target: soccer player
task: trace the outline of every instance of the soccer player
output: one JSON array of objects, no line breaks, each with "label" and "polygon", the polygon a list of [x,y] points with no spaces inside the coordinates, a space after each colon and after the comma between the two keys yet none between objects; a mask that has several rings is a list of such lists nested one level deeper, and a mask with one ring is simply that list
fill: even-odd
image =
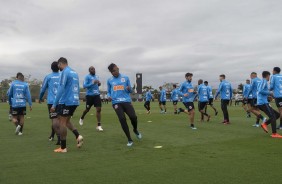
[{"label": "soccer player", "polygon": [[[259,124],[260,118],[264,123],[266,120],[267,119],[263,117],[260,112],[258,107],[257,106],[257,90],[258,86],[261,82],[261,79],[258,78],[256,72],[252,72],[250,76],[251,78],[251,85],[250,90],[248,95],[248,99],[253,99],[251,100],[249,105],[248,103],[249,109],[257,118],[256,123],[252,126],[256,127],[259,127],[260,123]],[[248,101],[249,103],[249,100]]]},{"label": "soccer player", "polygon": [[60,139],[59,130],[60,126],[57,112],[50,112],[50,110],[54,102],[58,89],[59,83],[59,79],[60,75],[59,73],[58,62],[54,61],[51,65],[51,67],[52,73],[48,74],[44,79],[40,92],[39,97],[39,103],[43,103],[43,99],[42,99],[44,95],[46,90],[48,89],[47,103],[49,114],[49,118],[50,118],[52,122],[51,127],[52,132],[49,138],[50,141],[54,140],[54,136],[56,132],[57,136],[57,145],[60,145]]},{"label": "soccer player", "polygon": [[[212,88],[209,84],[208,86],[208,81],[204,81],[204,85],[206,85],[209,90],[209,99],[208,106],[209,104],[211,108],[212,106],[212,108],[215,112],[215,116],[217,116],[218,112],[216,108],[214,107],[213,102],[214,98]],[[207,107],[206,105],[205,112],[206,114],[207,111]]]},{"label": "soccer player", "polygon": [[[11,104],[13,104],[9,101],[9,105],[10,103],[9,108],[9,119],[8,117],[9,121],[12,121],[12,108]],[[9,94],[10,88],[9,88],[6,93],[6,95],[8,98],[9,99]]]},{"label": "soccer player", "polygon": [[266,122],[262,123],[261,126],[266,133],[268,133],[267,125],[271,124],[272,129],[272,133],[271,137],[274,138],[282,138],[282,136],[276,133],[276,121],[280,116],[280,114],[272,108],[269,104],[268,100],[268,96],[271,95],[271,94],[268,87],[268,82],[270,78],[270,72],[266,71],[263,71],[262,74],[263,79],[261,81],[258,86],[257,104],[259,109],[265,113],[269,118]]},{"label": "soccer player", "polygon": [[152,99],[152,95],[148,87],[146,90],[145,98],[146,98],[144,105],[145,109],[146,107],[147,113],[148,114],[152,113],[150,111],[150,102]]},{"label": "soccer player", "polygon": [[185,76],[186,81],[181,84],[179,88],[179,95],[183,97],[183,103],[186,108],[185,110],[181,108],[178,109],[178,114],[182,112],[188,114],[190,121],[190,126],[192,130],[196,130],[197,129],[194,124],[194,119],[195,113],[194,102],[193,104],[195,97],[196,93],[193,86],[192,81],[193,74],[191,73],[186,73]]},{"label": "soccer player", "polygon": [[215,100],[220,93],[221,99],[221,108],[223,112],[224,117],[224,121],[223,122],[225,125],[230,124],[229,115],[227,107],[229,103],[231,98],[232,98],[232,92],[233,92],[231,84],[227,81],[224,79],[226,78],[224,74],[221,74],[219,77],[220,83],[219,87],[216,93],[215,98]]},{"label": "soccer player", "polygon": [[177,104],[179,99],[178,94],[178,90],[176,84],[173,84],[173,89],[171,93],[171,98],[173,103],[174,109],[174,114],[177,114]]},{"label": "soccer player", "polygon": [[30,112],[32,109],[32,104],[30,92],[28,84],[24,81],[24,76],[23,74],[19,72],[16,76],[16,80],[12,82],[11,86],[10,87],[8,95],[10,104],[12,107],[12,121],[15,125],[16,126],[16,130],[15,131],[16,135],[22,135],[23,133],[24,121],[24,117],[26,114],[26,103],[27,101],[30,107]]},{"label": "soccer player", "polygon": [[79,81],[78,74],[72,69],[68,66],[68,62],[66,58],[61,57],[58,61],[58,66],[61,71],[62,71],[59,80],[59,86],[57,94],[53,104],[50,110],[52,113],[55,112],[57,105],[58,107],[58,112],[60,123],[60,132],[61,144],[60,148],[54,150],[54,152],[62,153],[66,153],[67,151],[66,143],[67,131],[67,127],[72,127],[73,133],[75,134],[77,142],[77,147],[79,148],[82,146],[83,142],[83,138],[79,133],[74,127],[70,120],[79,104]]},{"label": "soccer player", "polygon": [[166,105],[166,90],[162,88],[164,87],[160,86],[159,88],[160,90],[159,105],[161,112],[161,114],[165,114],[167,112]]},{"label": "soccer player", "polygon": [[279,129],[282,129],[282,75],[280,73],[281,69],[278,67],[274,67],[273,70],[273,76],[271,77],[270,84],[270,90],[273,91],[276,104],[277,107],[280,114],[280,124]]},{"label": "soccer player", "polygon": [[250,104],[250,101],[248,100],[252,99],[252,94],[249,93],[251,87],[250,82],[249,78],[248,80],[247,78],[246,83],[243,87],[243,103],[242,105],[244,109],[247,113],[247,118],[250,118],[251,116],[250,110],[249,109],[248,104]]},{"label": "soccer player", "polygon": [[131,85],[128,76],[119,73],[119,69],[116,64],[112,63],[108,66],[108,70],[112,73],[112,77],[108,79],[107,84],[108,97],[112,100],[112,105],[119,119],[122,128],[128,140],[127,146],[130,147],[133,145],[133,141],[131,137],[130,133],[125,114],[127,114],[130,120],[133,127],[133,131],[139,140],[143,137],[142,136],[137,129],[138,123],[136,114],[132,104],[130,94],[132,91]]},{"label": "soccer player", "polygon": [[208,117],[207,118],[208,123],[209,121],[211,116],[207,114],[204,110],[206,107],[209,101],[209,93],[210,95],[209,88],[205,85],[203,84],[203,80],[202,79],[198,80],[198,86],[199,84],[197,93],[198,95],[199,101],[198,105],[199,104],[198,108],[200,113],[201,113],[202,120],[204,120],[204,116]]},{"label": "soccer player", "polygon": [[86,94],[86,108],[83,113],[79,121],[79,123],[82,127],[85,115],[88,113],[92,106],[96,107],[96,113],[97,125],[96,130],[99,131],[103,131],[103,129],[101,125],[101,110],[102,104],[100,96],[99,86],[101,85],[101,81],[100,83],[99,78],[96,74],[95,69],[93,66],[90,66],[89,69],[89,74],[85,76],[83,87],[87,89]]}]

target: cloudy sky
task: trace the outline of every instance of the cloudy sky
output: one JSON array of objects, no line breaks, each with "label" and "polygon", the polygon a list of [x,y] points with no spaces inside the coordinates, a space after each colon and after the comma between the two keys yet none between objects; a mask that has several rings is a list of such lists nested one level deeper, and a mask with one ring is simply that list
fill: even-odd
[{"label": "cloudy sky", "polygon": [[133,84],[137,72],[143,73],[143,84],[156,87],[166,82],[183,82],[185,73],[190,72],[194,73],[194,82],[200,78],[208,80],[215,88],[218,84],[218,75],[222,73],[226,74],[228,80],[232,82],[234,87],[245,80],[253,70],[259,73],[264,70],[271,70],[275,66],[282,66],[282,0],[276,0],[59,0],[0,0],[0,80],[14,76],[19,70],[26,75],[30,74],[32,78],[43,79],[50,71],[50,63],[62,56],[67,58],[71,67],[79,73],[81,81],[88,72],[88,66],[94,66],[103,83],[105,83],[110,74],[106,68],[112,61],[119,66],[121,72],[130,76]]}]

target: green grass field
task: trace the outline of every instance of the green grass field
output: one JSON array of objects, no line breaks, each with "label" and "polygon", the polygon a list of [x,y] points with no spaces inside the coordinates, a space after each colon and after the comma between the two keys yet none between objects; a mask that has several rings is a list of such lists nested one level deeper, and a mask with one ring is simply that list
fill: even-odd
[{"label": "green grass field", "polygon": [[[116,116],[110,104],[102,106],[102,120],[104,132],[99,132],[95,130],[96,123],[94,110],[87,114],[82,127],[78,123],[79,118],[85,107],[84,103],[78,108],[72,120],[84,138],[84,146],[77,150],[74,136],[69,130],[67,142],[69,152],[64,154],[52,152],[56,147],[54,142],[49,142],[48,137],[50,133],[50,121],[48,117],[46,104],[34,104],[32,112],[27,112],[24,133],[21,137],[14,134],[15,127],[8,120],[8,104],[0,103],[0,120],[1,124],[0,133],[1,146],[0,151],[0,183],[4,184],[77,183],[96,183],[101,184],[105,183],[122,184],[128,183],[132,184],[171,183],[175,184],[198,183],[202,184],[209,183],[219,184],[234,183],[280,183],[282,162],[282,140],[273,139],[259,128],[253,128],[254,118],[247,118],[241,107],[229,107],[231,125],[221,125],[222,117],[221,110],[217,117],[212,116],[211,122],[198,123],[200,114],[196,113],[196,125],[198,130],[194,131],[189,128],[186,114],[173,115],[172,103],[168,103],[168,114],[160,114],[156,102],[152,104],[152,115],[146,115],[142,103],[135,102],[134,106],[138,115],[139,129],[143,136],[143,140],[139,141],[134,137],[134,146],[129,149],[126,145],[127,141]],[[161,150],[154,148],[154,146],[162,146]]]}]

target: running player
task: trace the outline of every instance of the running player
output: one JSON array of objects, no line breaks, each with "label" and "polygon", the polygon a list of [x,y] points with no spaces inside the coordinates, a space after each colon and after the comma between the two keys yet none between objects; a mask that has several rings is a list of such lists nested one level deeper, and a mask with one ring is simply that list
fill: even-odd
[{"label": "running player", "polygon": [[79,81],[78,74],[72,69],[68,66],[68,62],[66,58],[61,57],[58,61],[58,66],[61,71],[62,71],[59,80],[59,85],[58,92],[55,99],[53,104],[50,110],[52,113],[55,112],[57,105],[58,107],[58,112],[60,123],[60,129],[61,147],[57,149],[54,150],[54,152],[65,153],[67,152],[66,142],[67,132],[67,127],[72,127],[73,133],[75,134],[77,142],[77,147],[79,148],[82,146],[83,142],[83,138],[79,133],[74,127],[70,120],[79,104]]},{"label": "running player", "polygon": [[193,86],[192,81],[193,74],[191,73],[186,73],[185,75],[186,81],[182,83],[180,87],[179,88],[179,95],[183,97],[183,103],[186,108],[185,110],[181,108],[178,109],[178,114],[182,112],[187,113],[190,118],[190,125],[191,129],[195,130],[197,129],[194,124],[194,120],[195,112],[194,103],[193,103],[195,99],[196,93]]},{"label": "running player", "polygon": [[161,112],[159,113],[164,114],[167,112],[166,105],[166,90],[162,88],[164,87],[160,86],[159,88],[160,92],[159,99],[159,105]]},{"label": "running player", "polygon": [[[205,80],[204,85],[206,85],[209,90],[209,100],[208,105],[210,105],[210,106],[215,112],[215,116],[217,116],[218,112],[216,108],[214,107],[213,102],[214,98],[212,88],[209,84],[208,86],[208,81],[206,81]],[[206,114],[207,112],[207,107],[206,105],[205,112]]]},{"label": "running player", "polygon": [[108,97],[112,100],[112,105],[119,119],[122,128],[128,140],[127,146],[130,147],[133,145],[133,141],[131,137],[125,114],[127,114],[131,121],[131,123],[133,127],[133,131],[137,137],[139,139],[143,138],[142,137],[141,133],[138,132],[137,127],[138,126],[137,117],[134,109],[132,105],[131,100],[130,94],[132,91],[131,85],[128,76],[119,73],[119,69],[116,64],[112,63],[108,66],[108,70],[112,73],[112,77],[108,79],[107,84]]},{"label": "running player", "polygon": [[207,118],[208,123],[209,121],[211,116],[207,114],[204,110],[206,107],[209,101],[209,93],[210,95],[209,88],[205,85],[203,84],[203,80],[201,79],[199,80],[198,81],[198,90],[197,92],[199,101],[198,103],[198,107],[199,111],[201,114],[202,120],[204,120],[204,116],[208,117]]},{"label": "running player", "polygon": [[89,73],[90,74],[86,75],[84,82],[83,87],[87,89],[86,94],[86,108],[83,113],[79,121],[79,123],[82,127],[85,115],[88,113],[92,106],[96,107],[96,113],[97,125],[96,130],[99,131],[103,131],[103,129],[101,125],[101,110],[102,104],[100,96],[99,86],[101,85],[101,81],[100,83],[99,78],[96,74],[95,69],[93,66],[90,66],[89,69]]},{"label": "running player", "polygon": [[219,77],[220,83],[219,87],[216,93],[215,98],[215,100],[220,93],[221,99],[221,108],[223,112],[224,117],[224,121],[222,123],[226,124],[224,125],[230,124],[229,115],[227,107],[232,97],[233,90],[231,84],[227,81],[224,79],[226,78],[224,74],[221,74]]},{"label": "running player", "polygon": [[15,125],[16,126],[16,130],[15,131],[16,135],[22,135],[23,133],[24,121],[24,117],[26,114],[26,103],[27,101],[30,107],[30,112],[32,109],[32,104],[30,92],[28,84],[24,81],[24,75],[21,73],[17,73],[15,82],[13,81],[10,87],[8,95],[9,95],[9,100],[10,104],[12,107],[12,121]]},{"label": "running player", "polygon": [[257,104],[259,109],[265,113],[269,118],[267,121],[262,123],[261,126],[266,133],[268,133],[267,125],[271,124],[272,129],[272,133],[271,137],[274,138],[282,138],[282,136],[277,133],[276,130],[276,121],[280,116],[280,114],[272,108],[269,104],[268,100],[268,96],[271,95],[271,94],[268,87],[268,82],[270,78],[270,72],[266,71],[263,71],[262,74],[263,79],[261,81],[258,86]]},{"label": "running player", "polygon": [[148,87],[146,90],[145,99],[146,97],[144,105],[145,109],[146,107],[147,113],[148,114],[150,114],[151,113],[150,108],[150,102],[152,99],[152,95]]},{"label": "running player", "polygon": [[273,76],[271,77],[270,84],[270,90],[273,91],[276,104],[277,107],[279,111],[280,115],[280,124],[279,129],[282,129],[282,75],[280,73],[281,69],[278,67],[274,67],[273,72]]},{"label": "running player", "polygon": [[50,141],[53,141],[55,133],[57,134],[57,145],[60,145],[60,139],[59,130],[60,126],[57,112],[50,112],[50,110],[53,104],[58,90],[59,80],[60,75],[59,73],[58,62],[54,61],[51,65],[51,67],[52,73],[48,74],[44,79],[40,92],[39,97],[39,103],[42,103],[43,101],[43,97],[45,93],[45,92],[48,88],[47,104],[49,113],[49,118],[50,118],[52,122],[51,127],[52,132],[49,138]]},{"label": "running player", "polygon": [[250,80],[248,79],[247,78],[246,83],[243,87],[243,103],[242,105],[247,114],[247,118],[250,118],[251,116],[251,115],[248,105],[251,102],[248,100],[252,99],[252,94],[248,93],[250,92],[251,85],[250,84]]},{"label": "running player", "polygon": [[174,109],[174,114],[177,114],[177,104],[179,99],[178,94],[179,93],[177,88],[176,84],[173,84],[173,89],[171,93],[171,98],[173,103]]}]

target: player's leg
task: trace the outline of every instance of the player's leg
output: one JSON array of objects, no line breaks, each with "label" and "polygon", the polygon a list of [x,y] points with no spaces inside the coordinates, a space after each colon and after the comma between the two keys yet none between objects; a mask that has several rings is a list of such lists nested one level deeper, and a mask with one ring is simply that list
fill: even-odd
[{"label": "player's leg", "polygon": [[86,96],[86,107],[84,111],[83,112],[83,113],[80,118],[79,123],[81,125],[83,125],[83,121],[86,115],[90,110],[93,104],[94,104],[94,100],[93,96]]},{"label": "player's leg", "polygon": [[195,114],[194,105],[192,106],[193,103],[192,102],[189,106],[188,111],[189,121],[190,119],[190,125],[191,129],[196,130],[197,129],[194,124],[194,120]]},{"label": "player's leg", "polygon": [[228,124],[229,122],[229,116],[228,112],[227,107],[229,103],[229,100],[223,100],[222,98],[221,103],[221,107],[224,117],[224,121],[223,122],[224,124]]},{"label": "player's leg", "polygon": [[142,136],[139,132],[138,129],[138,122],[136,113],[134,108],[132,104],[133,103],[124,103],[124,110],[125,112],[128,116],[130,120],[133,127],[133,131],[139,140],[140,138],[141,140]]}]

